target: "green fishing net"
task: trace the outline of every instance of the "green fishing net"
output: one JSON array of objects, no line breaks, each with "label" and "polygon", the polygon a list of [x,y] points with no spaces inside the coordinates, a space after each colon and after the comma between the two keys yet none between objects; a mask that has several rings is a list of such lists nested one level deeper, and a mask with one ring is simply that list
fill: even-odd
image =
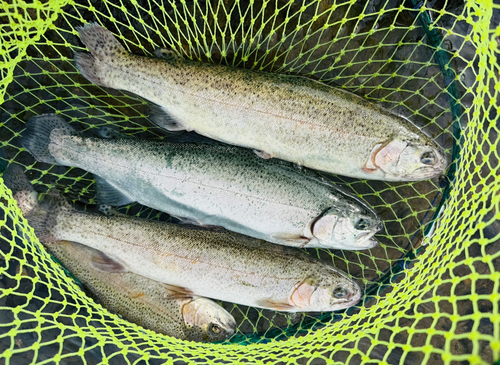
[{"label": "green fishing net", "polygon": [[[500,6],[492,1],[307,0],[181,0],[31,1],[3,0],[0,4],[0,140],[2,169],[10,163],[20,164],[39,193],[56,187],[81,210],[93,206],[95,195],[93,175],[79,169],[38,163],[20,146],[19,137],[29,116],[55,112],[84,133],[100,135],[105,131],[135,138],[203,142],[202,138],[191,133],[172,135],[156,127],[149,119],[148,102],[133,94],[92,85],[77,71],[72,60],[75,51],[86,51],[74,28],[95,21],[112,31],[130,52],[152,56],[156,48],[167,48],[186,58],[271,72],[303,75],[355,93],[409,118],[447,150],[452,163],[445,177],[428,181],[407,183],[387,183],[320,174],[369,202],[384,221],[385,227],[376,237],[381,245],[371,250],[353,252],[304,248],[306,252],[336,266],[354,278],[364,290],[363,300],[354,307],[333,313],[288,314],[224,303],[238,323],[237,333],[224,343],[206,344],[182,341],[146,330],[100,307],[44,249],[19,211],[10,191],[0,182],[0,364],[172,364],[176,363],[407,364],[490,364],[500,359],[500,190],[498,124],[500,92]],[[171,220],[166,214],[134,204],[119,209],[122,213],[151,219]]]}]

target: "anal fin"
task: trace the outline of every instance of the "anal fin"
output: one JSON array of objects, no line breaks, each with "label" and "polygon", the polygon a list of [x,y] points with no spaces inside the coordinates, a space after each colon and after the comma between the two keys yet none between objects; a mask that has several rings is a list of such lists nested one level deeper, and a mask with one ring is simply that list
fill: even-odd
[{"label": "anal fin", "polygon": [[163,283],[162,284],[168,292],[170,293],[166,294],[166,298],[173,299],[181,299],[192,298],[194,294],[192,291],[186,288],[174,285]]},{"label": "anal fin", "polygon": [[261,299],[257,301],[257,305],[264,308],[273,310],[278,311],[294,311],[295,307],[285,302],[281,302],[275,301],[270,298],[265,298],[267,299]]},{"label": "anal fin", "polygon": [[301,248],[307,245],[311,240],[311,239],[300,235],[294,234],[290,234],[283,233],[279,234],[275,234],[271,235],[271,239],[275,241],[280,244],[288,246],[296,247],[300,247]]},{"label": "anal fin", "polygon": [[94,175],[97,187],[97,200],[99,204],[106,204],[116,206],[121,206],[129,204],[136,200],[132,198],[115,186],[106,180],[99,176]]}]

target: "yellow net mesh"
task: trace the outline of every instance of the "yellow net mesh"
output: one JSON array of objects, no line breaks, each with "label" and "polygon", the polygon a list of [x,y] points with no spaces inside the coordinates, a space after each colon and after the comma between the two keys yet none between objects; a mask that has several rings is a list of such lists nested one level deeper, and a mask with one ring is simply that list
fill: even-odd
[{"label": "yellow net mesh", "polygon": [[[90,0],[84,1],[4,1],[0,9],[0,99],[0,142],[5,156],[1,158],[3,165],[14,162],[23,165],[29,178],[40,193],[54,186],[84,209],[95,197],[93,176],[81,170],[36,162],[18,143],[26,120],[33,115],[51,112],[60,114],[78,128],[91,133],[104,125],[136,138],[161,139],[171,138],[147,121],[147,103],[134,95],[93,85],[77,72],[72,60],[74,51],[85,51],[74,28],[94,20],[107,27],[133,53],[151,55],[157,47],[167,47],[188,58],[274,72],[305,75],[354,92],[410,118],[448,151],[456,163],[445,179],[411,183],[387,183],[324,175],[367,200],[384,220],[385,228],[377,237],[382,245],[369,251],[306,250],[311,254],[330,262],[351,275],[364,288],[365,296],[356,307],[333,313],[291,315],[222,303],[235,317],[239,325],[235,336],[221,345],[185,342],[154,333],[122,319],[96,304],[48,254],[18,210],[9,190],[0,183],[0,358],[5,364],[46,363],[158,364],[179,362],[226,363],[383,364],[490,364],[500,358],[500,192],[498,126],[500,79],[500,6],[490,1],[349,1],[215,0],[203,1]],[[127,214],[162,220],[170,219],[164,214],[136,204],[120,209]]]}]

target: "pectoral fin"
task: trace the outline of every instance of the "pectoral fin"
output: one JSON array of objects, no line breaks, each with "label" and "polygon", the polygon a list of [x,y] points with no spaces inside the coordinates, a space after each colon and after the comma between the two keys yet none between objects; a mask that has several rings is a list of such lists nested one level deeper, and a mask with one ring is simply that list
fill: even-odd
[{"label": "pectoral fin", "polygon": [[275,241],[280,244],[288,246],[297,247],[303,247],[307,245],[307,243],[309,243],[311,239],[300,235],[298,235],[282,233],[283,234],[277,234],[271,235],[271,239]]},{"label": "pectoral fin", "polygon": [[118,188],[113,185],[109,182],[99,176],[95,175],[94,176],[96,182],[97,190],[97,200],[99,204],[107,204],[115,206],[121,206],[129,204],[135,201],[135,200],[127,195],[122,191]]},{"label": "pectoral fin", "polygon": [[179,224],[191,225],[198,226],[203,226],[202,223],[194,219],[190,218],[182,217],[177,217],[176,215],[175,219],[176,217],[179,221]]},{"label": "pectoral fin", "polygon": [[163,128],[171,132],[182,131],[184,130],[191,131],[192,129],[184,125],[179,121],[175,119],[162,107],[156,104],[148,104],[148,108],[147,112],[149,116],[148,117],[149,120],[156,125],[161,128]]},{"label": "pectoral fin", "polygon": [[196,220],[190,218],[180,217],[174,217],[179,220],[179,224],[187,225],[191,225],[195,226],[209,230],[215,231],[219,231],[223,230],[223,227],[214,225],[206,225]]},{"label": "pectoral fin", "polygon": [[264,159],[270,159],[274,157],[270,154],[264,151],[254,150],[254,153],[258,156]]},{"label": "pectoral fin", "polygon": [[117,273],[123,273],[128,272],[128,269],[123,265],[100,251],[96,251],[96,252],[92,254],[91,261],[91,265],[96,269],[100,271],[106,272]]},{"label": "pectoral fin", "polygon": [[171,299],[183,299],[192,298],[194,294],[192,291],[186,288],[169,284],[163,283],[162,284],[164,287],[168,292],[165,296],[166,298]]},{"label": "pectoral fin", "polygon": [[267,299],[262,299],[258,300],[256,304],[261,307],[268,309],[279,311],[292,311],[296,308],[295,307],[286,302],[281,302],[272,300],[271,298],[265,298]]}]

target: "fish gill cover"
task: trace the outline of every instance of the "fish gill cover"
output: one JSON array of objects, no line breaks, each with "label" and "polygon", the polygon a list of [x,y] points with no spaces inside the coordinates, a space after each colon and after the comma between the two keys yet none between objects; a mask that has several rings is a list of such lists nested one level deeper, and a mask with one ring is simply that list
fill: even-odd
[{"label": "fish gill cover", "polygon": [[[75,27],[95,21],[112,31],[129,52],[151,56],[158,47],[164,47],[184,58],[270,72],[303,75],[360,95],[410,119],[445,149],[454,162],[446,179],[396,183],[353,179],[325,174],[320,174],[367,201],[384,221],[385,229],[375,236],[381,245],[366,251],[303,249],[349,274],[365,291],[359,305],[340,312],[317,314],[289,314],[222,303],[238,322],[237,334],[226,342],[214,345],[184,342],[149,331],[112,314],[88,297],[41,245],[20,213],[6,185],[0,185],[0,358],[8,364],[41,363],[162,363],[166,362],[331,363],[454,363],[488,364],[500,359],[500,294],[498,132],[500,6],[491,2],[411,1],[215,1],[110,1],[4,2],[0,14],[1,41],[0,142],[5,155],[1,162],[21,164],[39,193],[55,186],[81,209],[91,208],[96,194],[94,176],[79,169],[39,163],[18,143],[26,121],[35,114],[56,113],[87,135],[102,134],[103,129],[135,138],[203,142],[204,138],[191,134],[167,134],[149,119],[148,102],[131,94],[93,85],[78,72],[73,61],[74,52],[85,52]],[[153,219],[172,220],[165,214],[134,203],[120,209],[121,213]]]}]

